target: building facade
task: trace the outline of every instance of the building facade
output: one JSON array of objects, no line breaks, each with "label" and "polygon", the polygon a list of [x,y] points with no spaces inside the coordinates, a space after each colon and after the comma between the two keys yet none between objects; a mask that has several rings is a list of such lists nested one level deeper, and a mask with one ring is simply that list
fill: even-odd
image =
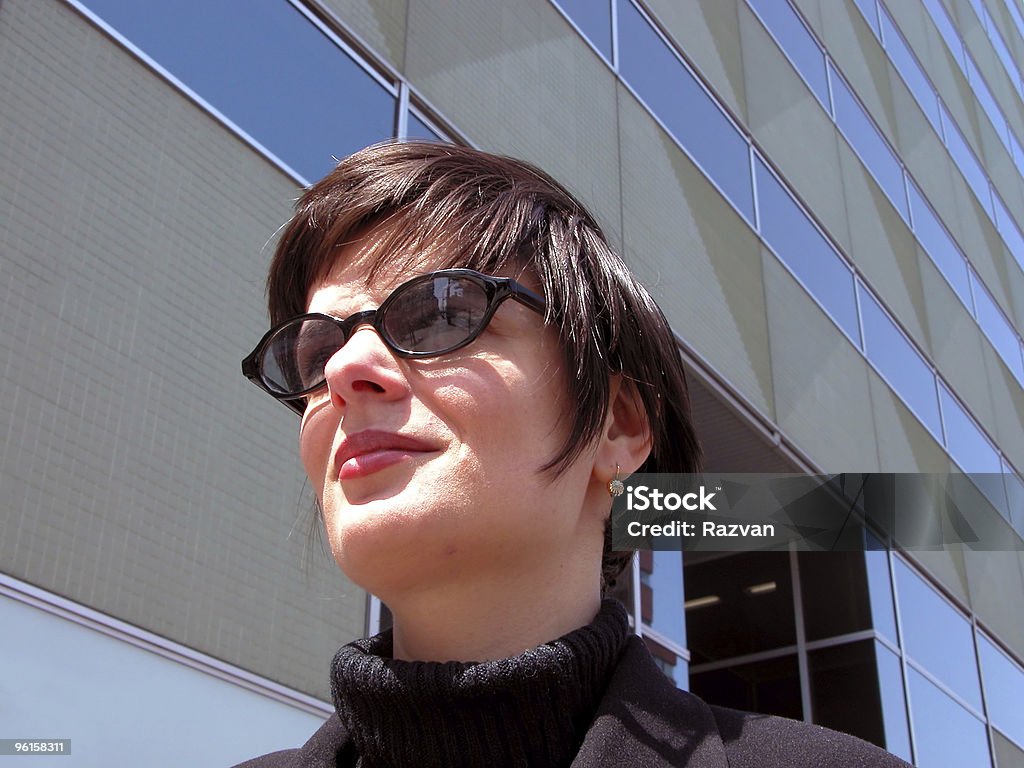
[{"label": "building facade", "polygon": [[564,182],[588,204],[672,321],[690,375],[695,420],[712,470],[740,472],[980,472],[1001,474],[997,505],[1005,515],[1005,550],[891,551],[878,541],[864,553],[642,554],[618,591],[666,674],[710,701],[818,722],[871,740],[922,766],[1024,766],[1024,5],[1018,0],[507,0],[0,0],[0,269],[3,318],[0,429],[0,664],[5,668],[0,738],[70,738],[77,765],[108,765],[125,749],[160,745],[168,766],[188,760],[219,764],[302,742],[329,709],[328,664],[338,645],[379,627],[387,612],[341,575],[315,534],[311,497],[295,453],[295,417],[243,381],[237,364],[266,327],[262,285],[275,234],[302,188],[328,171],[336,158],[389,136],[453,140],[531,160]]}]

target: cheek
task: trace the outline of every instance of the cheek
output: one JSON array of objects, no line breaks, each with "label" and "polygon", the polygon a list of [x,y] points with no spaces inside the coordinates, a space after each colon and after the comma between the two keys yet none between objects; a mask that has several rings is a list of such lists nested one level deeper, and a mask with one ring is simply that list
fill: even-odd
[{"label": "cheek", "polygon": [[320,497],[323,486],[326,469],[333,441],[334,432],[326,422],[327,420],[315,414],[303,420],[299,436],[299,454],[307,475]]}]

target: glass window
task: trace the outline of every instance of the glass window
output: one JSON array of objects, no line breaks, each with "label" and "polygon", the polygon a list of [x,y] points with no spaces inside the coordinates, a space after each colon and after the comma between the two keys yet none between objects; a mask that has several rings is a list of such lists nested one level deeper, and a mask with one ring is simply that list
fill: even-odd
[{"label": "glass window", "polygon": [[885,313],[875,299],[862,284],[858,283],[864,338],[865,354],[893,389],[937,439],[941,443],[942,433],[934,374],[922,357]]},{"label": "glass window", "polygon": [[1012,0],[1008,0],[1003,4],[1008,10],[1019,33],[1024,39],[1024,18]]},{"label": "glass window", "polygon": [[913,229],[926,252],[972,315],[974,311],[971,297],[967,263],[952,238],[926,201],[914,182],[908,179],[908,188],[913,221]]},{"label": "glass window", "polygon": [[648,634],[644,634],[643,640],[651,654],[656,666],[679,688],[683,690],[688,690],[689,682],[688,665],[685,659],[670,649],[664,646]]},{"label": "glass window", "polygon": [[[971,625],[961,614],[898,556],[895,560],[895,574],[904,650],[911,659],[926,669],[975,708],[981,711],[981,698]],[[915,711],[914,717],[916,725],[919,716]]]},{"label": "glass window", "polygon": [[916,757],[916,765],[922,768],[980,768],[991,765],[987,736],[984,724],[934,685],[917,671],[910,668],[908,677]]},{"label": "glass window", "polygon": [[799,720],[803,714],[796,654],[704,672],[691,671],[690,682],[692,692],[709,703],[741,710],[772,714]]},{"label": "glass window", "polygon": [[945,140],[951,155],[980,203],[990,216],[994,215],[987,177],[953,120],[944,106],[940,104],[940,112],[942,116]]},{"label": "glass window", "polygon": [[1024,536],[1024,480],[1003,460],[1002,465],[1011,518],[1011,523],[1018,532]]},{"label": "glass window", "polygon": [[612,63],[612,39],[611,0],[555,0],[556,4],[569,16],[582,33],[602,54],[608,62]]},{"label": "glass window", "polygon": [[854,0],[857,6],[877,38],[880,35],[878,23],[878,17],[876,9],[876,4],[875,0]]},{"label": "glass window", "polygon": [[721,557],[688,552],[685,559],[686,609],[686,628],[692,665],[795,645],[796,639],[791,572],[788,552],[750,552]]},{"label": "glass window", "polygon": [[1024,362],[1021,361],[1019,340],[1014,330],[974,271],[972,269],[971,274],[977,311],[977,319],[981,328],[1008,367],[1024,386]]},{"label": "glass window", "polygon": [[279,0],[224,0],[212,3],[201,0],[169,0],[141,3],[131,0],[85,0],[88,7],[188,87],[309,182],[319,179],[335,166],[334,157],[343,157],[367,145],[394,135],[395,98],[293,6]]},{"label": "glass window", "polygon": [[756,172],[760,226],[761,234],[782,260],[857,347],[861,348],[852,272],[762,161],[756,157]]},{"label": "glass window", "polygon": [[898,641],[896,629],[894,607],[889,568],[889,554],[876,539],[869,536],[867,549],[864,553],[873,625],[876,630],[894,642]]},{"label": "glass window", "polygon": [[1020,173],[1024,176],[1024,149],[1016,138],[1011,132],[1008,137],[1009,144],[1011,148],[1011,155],[1015,165]]},{"label": "glass window", "polygon": [[1014,88],[1021,94],[1021,77],[1020,72],[998,28],[985,7],[980,4],[980,0],[975,0],[980,5],[980,13],[993,46]]},{"label": "glass window", "polygon": [[859,551],[835,551],[831,552],[799,552],[798,556],[805,635],[808,641],[814,641],[871,628],[872,621],[864,564],[864,553]]},{"label": "glass window", "polygon": [[880,700],[874,645],[872,639],[828,647],[807,652],[813,719],[816,724],[856,736],[878,746],[885,747],[885,731]]},{"label": "glass window", "polygon": [[1007,246],[1019,265],[1024,269],[1024,237],[999,195],[993,189],[993,202],[995,209],[995,223]]},{"label": "glass window", "polygon": [[866,167],[906,221],[909,221],[903,177],[903,170],[897,158],[864,110],[857,101],[840,75],[830,66],[830,71],[837,124]]},{"label": "glass window", "polygon": [[619,0],[618,28],[619,40],[619,68],[622,76],[668,130],[746,218],[753,223],[753,196],[750,173],[748,144],[687,69],[629,0]]},{"label": "glass window", "polygon": [[886,749],[907,761],[911,760],[910,742],[905,695],[901,666],[898,656],[876,640],[875,646],[878,679],[885,738],[884,745]]},{"label": "glass window", "polygon": [[978,646],[985,691],[988,717],[992,725],[1020,746],[1024,748],[1024,671],[979,631],[978,636]]},{"label": "glass window", "polygon": [[999,472],[999,457],[992,445],[960,404],[953,397],[944,384],[939,385],[939,399],[942,404],[942,420],[946,428],[946,449],[955,462],[966,472]]},{"label": "glass window", "polygon": [[649,559],[641,556],[640,569],[642,582],[648,585],[651,591],[650,611],[643,617],[649,626],[661,635],[685,648],[686,642],[683,579],[682,551],[651,551]]},{"label": "glass window", "polygon": [[917,60],[906,44],[887,11],[883,6],[880,10],[881,25],[885,49],[902,78],[936,131],[941,136],[941,123],[938,108],[937,96],[931,84]]},{"label": "glass window", "polygon": [[410,111],[408,115],[407,126],[407,138],[430,141],[444,141],[444,139],[423,121]]},{"label": "glass window", "polygon": [[994,97],[971,56],[966,55],[966,72],[969,83],[983,109],[991,122],[997,134],[1005,145],[1007,141],[1007,130],[1006,121]]},{"label": "glass window", "polygon": [[947,45],[954,58],[961,67],[963,67],[963,47],[955,28],[946,11],[941,0],[922,0],[934,23]]},{"label": "glass window", "polygon": [[811,89],[822,105],[829,111],[828,86],[823,52],[793,8],[788,2],[777,0],[748,0],[748,2],[777,41],[780,47]]}]

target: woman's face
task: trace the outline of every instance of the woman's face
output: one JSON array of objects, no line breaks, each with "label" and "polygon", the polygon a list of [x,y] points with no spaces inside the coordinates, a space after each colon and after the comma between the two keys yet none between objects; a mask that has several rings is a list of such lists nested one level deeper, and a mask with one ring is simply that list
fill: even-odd
[{"label": "woman's face", "polygon": [[[312,396],[302,421],[300,444],[302,462],[322,504],[329,540],[336,560],[350,578],[383,598],[469,578],[512,578],[569,557],[584,524],[581,512],[593,468],[593,452],[587,450],[567,471],[556,477],[540,468],[558,453],[566,437],[567,411],[566,381],[557,337],[537,313],[510,299],[502,304],[484,332],[469,346],[436,358],[410,360],[395,358],[370,326],[362,326],[326,364],[327,387]],[[408,273],[368,288],[363,281],[366,271],[365,240],[340,248],[336,268],[309,293],[309,310],[341,317],[379,306],[395,287],[414,275]]]}]

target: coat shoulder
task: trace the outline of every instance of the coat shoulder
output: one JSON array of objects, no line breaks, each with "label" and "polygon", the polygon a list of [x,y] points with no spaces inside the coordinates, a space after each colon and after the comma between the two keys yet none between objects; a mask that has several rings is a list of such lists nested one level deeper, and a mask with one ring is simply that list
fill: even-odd
[{"label": "coat shoulder", "polygon": [[825,765],[841,768],[909,768],[909,764],[881,748],[855,737],[815,725],[780,717],[740,711],[713,705],[708,705],[716,721],[721,740],[729,757],[729,768],[763,768],[770,765],[791,768],[816,768]]}]

